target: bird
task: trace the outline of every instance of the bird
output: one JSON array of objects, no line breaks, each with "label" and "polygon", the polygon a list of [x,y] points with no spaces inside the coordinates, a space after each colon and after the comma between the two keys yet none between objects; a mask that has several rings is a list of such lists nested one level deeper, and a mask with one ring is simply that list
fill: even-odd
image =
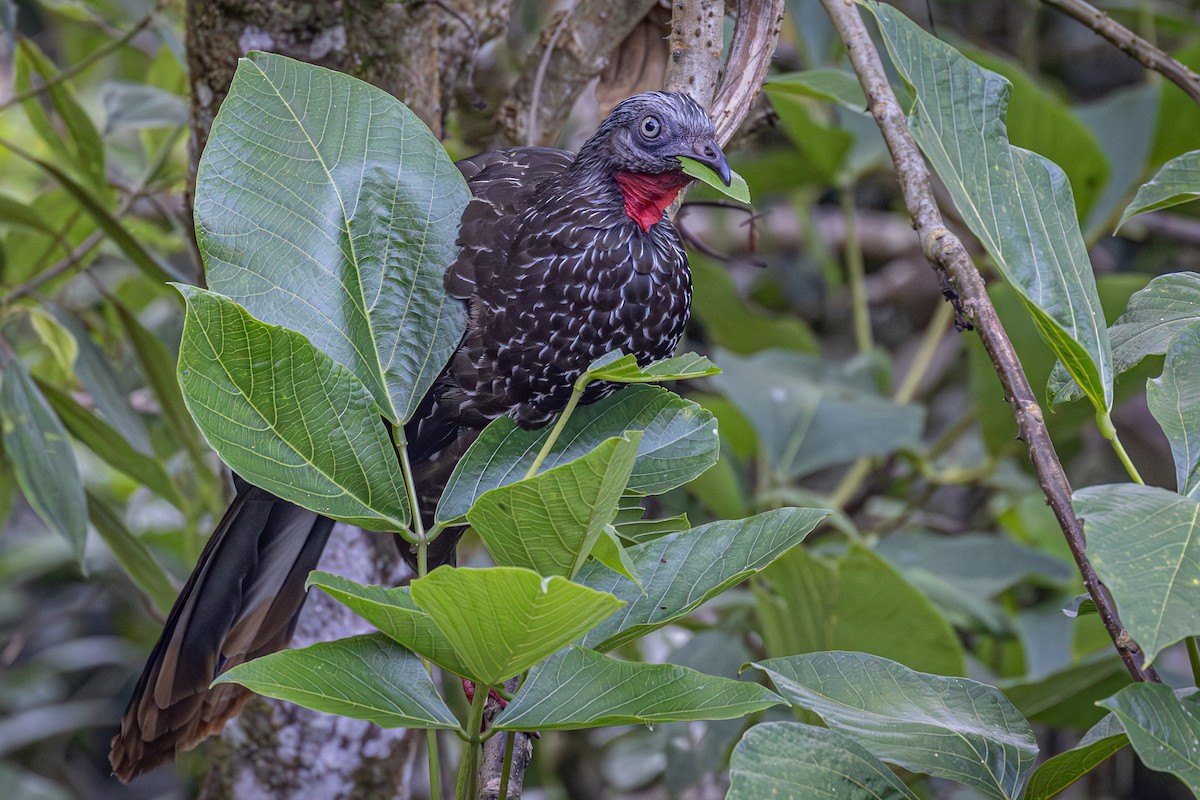
[{"label": "bird", "polygon": [[[456,162],[472,194],[460,221],[457,256],[443,275],[446,292],[467,306],[467,322],[462,341],[404,428],[422,516],[429,521],[454,464],[488,422],[507,414],[526,430],[546,425],[565,407],[577,378],[598,358],[618,348],[644,364],[673,355],[689,317],[691,285],[687,254],[665,210],[693,179],[682,171],[681,156],[707,164],[728,186],[732,175],[708,114],[688,94],[646,91],[618,103],[576,153],[547,147],[517,147],[487,152]],[[245,661],[288,647],[305,597],[304,582],[325,548],[333,521],[281,499],[235,476],[236,495],[208,542],[167,619],[111,743],[110,762],[115,776],[126,783],[216,733],[241,709],[251,692],[232,683],[208,687],[219,674]],[[446,531],[429,545],[428,569],[453,561],[460,529]],[[596,382],[588,387],[580,403],[592,403],[620,388],[616,383]]]}]

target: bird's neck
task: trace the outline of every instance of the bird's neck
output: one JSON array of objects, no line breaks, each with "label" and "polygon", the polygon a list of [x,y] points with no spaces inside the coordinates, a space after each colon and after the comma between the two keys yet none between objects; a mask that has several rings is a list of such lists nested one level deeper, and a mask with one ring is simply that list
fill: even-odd
[{"label": "bird's neck", "polygon": [[623,196],[625,214],[638,225],[644,232],[648,232],[653,225],[662,219],[664,210],[674,201],[680,190],[691,182],[692,178],[680,172],[671,172],[656,174],[618,171],[612,174]]}]

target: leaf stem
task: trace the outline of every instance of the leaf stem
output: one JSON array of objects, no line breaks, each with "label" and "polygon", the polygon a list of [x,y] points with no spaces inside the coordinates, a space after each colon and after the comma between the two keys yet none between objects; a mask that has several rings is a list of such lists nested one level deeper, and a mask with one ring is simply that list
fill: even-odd
[{"label": "leaf stem", "polygon": [[480,729],[483,719],[485,704],[492,687],[476,684],[466,727],[467,739],[459,766],[456,790],[456,800],[475,800],[477,794],[478,778],[478,771],[481,749],[481,740]]},{"label": "leaf stem", "polygon": [[1132,480],[1137,484],[1144,485],[1144,481],[1121,442],[1109,413],[1105,411],[1097,411],[1097,425],[1102,436],[1107,439]]},{"label": "leaf stem", "polygon": [[1200,686],[1200,647],[1198,647],[1196,636],[1188,636],[1185,640],[1189,660],[1193,676],[1193,681],[1196,686]]},{"label": "leaf stem", "polygon": [[577,380],[569,400],[564,408],[530,468],[522,479],[527,479],[536,475],[555,444],[567,421],[577,406],[586,387],[590,380],[586,373]]},{"label": "leaf stem", "polygon": [[856,216],[852,191],[848,182],[840,182],[837,191],[843,216],[845,232],[844,239],[844,257],[851,297],[854,332],[857,350],[861,354],[869,352],[874,346],[871,328],[869,304],[866,293],[864,259],[857,231]]},{"label": "leaf stem", "polygon": [[[507,800],[508,794],[508,789],[513,763],[514,747],[517,734],[513,732],[505,735],[505,747],[502,766],[500,785],[498,795],[498,800]],[[1189,638],[1189,641],[1194,645],[1194,638]]]}]

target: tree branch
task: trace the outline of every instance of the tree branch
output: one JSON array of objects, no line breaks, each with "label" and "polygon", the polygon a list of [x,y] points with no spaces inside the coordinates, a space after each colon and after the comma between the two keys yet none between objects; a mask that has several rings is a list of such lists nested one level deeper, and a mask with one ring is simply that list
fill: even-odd
[{"label": "tree branch", "polygon": [[1100,581],[1086,555],[1083,527],[1072,508],[1070,487],[1043,420],[1042,413],[1012,345],[988,297],[983,280],[961,241],[945,227],[930,184],[926,163],[909,132],[906,117],[890,88],[879,56],[853,0],[821,0],[847,50],[850,59],[869,100],[869,108],[881,130],[891,154],[902,193],[925,254],[935,269],[947,275],[957,290],[1000,379],[1017,422],[1020,439],[1026,443],[1039,483],[1060,525],[1085,584],[1114,643],[1130,674],[1138,681],[1159,681],[1155,671],[1138,663],[1137,654],[1141,652],[1120,623],[1115,605]]},{"label": "tree branch", "polygon": [[1157,47],[1114,20],[1105,13],[1084,0],[1040,0],[1046,5],[1082,23],[1149,69],[1159,72],[1186,92],[1196,103],[1200,105],[1200,75]]},{"label": "tree branch", "polygon": [[669,54],[664,82],[665,90],[688,94],[705,109],[712,108],[716,92],[723,48],[723,26],[725,14],[725,0],[674,0],[672,6],[671,33],[669,39]]},{"label": "tree branch", "polygon": [[710,111],[716,127],[718,141],[723,145],[729,142],[750,112],[761,89],[778,42],[784,11],[784,0],[737,0],[737,19],[721,81]]}]

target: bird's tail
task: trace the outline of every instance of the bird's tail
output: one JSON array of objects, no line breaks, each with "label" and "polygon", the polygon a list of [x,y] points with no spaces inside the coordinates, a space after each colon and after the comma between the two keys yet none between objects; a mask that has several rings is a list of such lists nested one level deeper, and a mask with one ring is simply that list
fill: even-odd
[{"label": "bird's tail", "polygon": [[231,683],[208,689],[216,676],[242,662],[283,649],[290,641],[305,597],[304,584],[309,572],[316,568],[334,521],[280,499],[263,490],[237,480],[239,492],[204,549],[197,564],[170,613],[163,632],[141,676],[111,746],[110,761],[115,775],[125,783],[219,731],[240,709],[251,693]]}]

